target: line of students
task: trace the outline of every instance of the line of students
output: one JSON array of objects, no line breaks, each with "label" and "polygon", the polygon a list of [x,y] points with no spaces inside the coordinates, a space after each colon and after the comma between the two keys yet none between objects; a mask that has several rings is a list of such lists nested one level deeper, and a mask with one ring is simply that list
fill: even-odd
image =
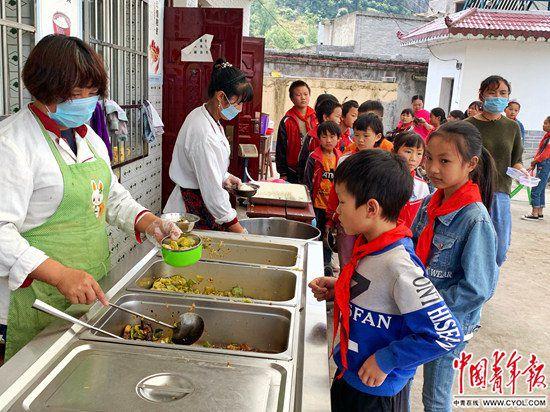
[{"label": "line of students", "polygon": [[333,352],[338,368],[331,391],[332,411],[408,411],[409,386],[417,366],[424,364],[423,402],[426,411],[451,411],[452,389],[454,374],[452,363],[478,328],[482,306],[494,293],[498,277],[498,267],[496,263],[496,234],[487,209],[491,203],[494,180],[494,162],[482,145],[481,134],[472,124],[462,121],[443,124],[431,137],[426,147],[426,170],[437,191],[422,200],[412,226],[412,231],[399,219],[403,209],[411,201],[415,179],[410,177],[417,161],[411,152],[415,150],[418,157],[424,147],[422,138],[400,137],[395,153],[369,149],[351,156],[336,169],[334,182],[339,204],[337,210],[339,221],[346,234],[357,237],[350,260],[337,279],[327,276],[316,279],[309,285],[317,299],[335,299],[335,331],[340,330],[340,342]]},{"label": "line of students", "polygon": [[[479,327],[482,306],[493,295],[498,277],[496,232],[489,213],[496,180],[495,164],[483,144],[482,134],[473,124],[463,121],[445,122],[445,114],[424,111],[421,95],[413,98],[412,107],[401,122],[414,127],[403,127],[391,143],[384,136],[382,122],[383,108],[379,102],[366,102],[357,108],[357,118],[351,127],[344,121],[356,104],[350,102],[339,116],[338,110],[344,109],[331,95],[323,95],[316,104],[318,125],[301,140],[300,151],[307,150],[303,179],[312,192],[317,220],[324,237],[325,276],[315,279],[309,285],[318,300],[335,300],[334,321],[335,336],[340,329],[340,343],[334,348],[333,355],[338,368],[331,390],[332,411],[409,411],[409,389],[417,366],[424,365],[423,403],[426,411],[451,411],[452,389],[454,375],[453,362]],[[326,240],[332,233],[336,239],[341,271],[338,279],[331,276],[330,259],[332,254]],[[436,191],[431,195],[426,183],[417,171],[423,159],[427,175]],[[425,137],[415,131],[425,123],[411,124],[418,113],[427,117]],[[283,152],[278,150],[278,163],[284,165]],[[430,114],[439,121],[435,128],[429,118]]]}]

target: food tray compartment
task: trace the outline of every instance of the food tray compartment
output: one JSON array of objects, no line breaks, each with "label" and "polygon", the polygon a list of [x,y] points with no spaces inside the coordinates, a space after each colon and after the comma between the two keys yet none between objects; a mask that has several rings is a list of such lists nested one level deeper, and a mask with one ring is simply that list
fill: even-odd
[{"label": "food tray compartment", "polygon": [[[238,356],[256,357],[288,360],[292,358],[294,319],[293,308],[207,300],[151,294],[124,294],[115,303],[120,306],[149,316],[173,325],[178,319],[180,314],[193,310],[204,319],[205,329],[200,341],[190,346],[171,344],[155,343],[148,341],[114,339],[95,331],[83,331],[81,338],[108,341],[130,345],[162,347],[178,350],[223,353]],[[114,334],[122,336],[125,325],[139,323],[139,318],[124,311],[111,307],[91,321],[94,325]],[[256,351],[243,351],[206,347],[207,342],[214,345],[247,344]],[[171,330],[152,323],[153,329],[163,329],[169,334]]]},{"label": "food tray compartment", "polygon": [[[126,290],[175,296],[185,296],[221,300],[228,300],[261,303],[274,302],[285,305],[295,305],[299,294],[300,282],[297,282],[297,275],[293,272],[255,266],[239,266],[215,262],[201,261],[192,266],[179,268],[168,265],[162,260],[156,260],[129,282]],[[196,294],[192,292],[184,293],[173,291],[166,291],[151,289],[156,279],[169,277],[179,275],[189,279],[196,279],[196,275],[204,277],[202,281],[194,287],[203,292],[206,285],[222,291],[230,290],[237,285],[242,289],[245,299],[240,299],[236,297],[222,297],[215,295]]]}]

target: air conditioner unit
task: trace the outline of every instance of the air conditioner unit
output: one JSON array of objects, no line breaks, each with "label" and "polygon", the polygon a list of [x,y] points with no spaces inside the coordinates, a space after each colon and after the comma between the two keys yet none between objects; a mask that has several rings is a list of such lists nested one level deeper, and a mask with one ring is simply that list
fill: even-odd
[{"label": "air conditioner unit", "polygon": [[381,77],[381,79],[382,82],[391,83],[396,83],[396,77],[394,76],[385,76]]}]

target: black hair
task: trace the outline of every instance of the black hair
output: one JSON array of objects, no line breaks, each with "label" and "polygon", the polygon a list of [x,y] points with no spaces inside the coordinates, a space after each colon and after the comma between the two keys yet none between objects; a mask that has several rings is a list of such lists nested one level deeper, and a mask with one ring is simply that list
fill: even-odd
[{"label": "black hair", "polygon": [[400,212],[412,195],[413,187],[413,180],[406,162],[397,155],[378,149],[369,149],[352,155],[336,168],[334,180],[335,184],[343,184],[347,192],[355,198],[355,207],[357,208],[365,204],[371,199],[375,199],[379,204],[382,210],[382,216],[389,221],[393,222],[397,221]]},{"label": "black hair", "polygon": [[327,98],[318,104],[315,109],[317,119],[320,124],[324,121],[323,116],[330,116],[334,111],[337,107],[342,107],[340,103],[336,100],[330,99],[332,98]]},{"label": "black hair", "polygon": [[411,99],[411,103],[415,101],[416,100],[421,100],[424,104],[424,96],[422,95],[413,95]]},{"label": "black hair", "polygon": [[494,161],[491,155],[483,145],[481,134],[477,128],[466,120],[447,122],[431,134],[430,139],[439,136],[447,140],[455,143],[463,162],[468,162],[476,155],[479,159],[477,167],[472,171],[470,176],[471,180],[479,186],[481,193],[483,202],[487,209],[490,210],[493,194],[495,189],[496,175],[496,169]]},{"label": "black hair", "polygon": [[347,115],[351,108],[355,108],[358,109],[359,107],[359,105],[357,101],[353,100],[351,100],[344,102],[342,105],[342,113],[344,117]]},{"label": "black hair", "polygon": [[367,100],[360,105],[358,109],[359,113],[360,114],[372,112],[379,113],[382,118],[384,114],[384,108],[382,104],[379,100]]},{"label": "black hair", "polygon": [[460,110],[452,110],[451,112],[450,110],[449,116],[451,116],[459,120],[462,120],[466,118],[466,116],[464,112]]},{"label": "black hair", "polygon": [[327,121],[320,123],[317,130],[317,136],[319,137],[324,134],[328,134],[327,133],[335,135],[339,138],[340,138],[341,134],[341,130],[339,125],[336,123],[332,121]]},{"label": "black hair", "polygon": [[324,101],[329,99],[335,101],[335,102],[339,102],[337,98],[333,95],[331,94],[325,93],[320,95],[319,95],[316,100],[314,107],[314,110],[317,111],[318,106]]},{"label": "black hair", "polygon": [[468,109],[472,107],[473,106],[477,108],[478,110],[482,110],[483,106],[483,102],[482,102],[478,100],[471,102],[469,106],[468,105]]},{"label": "black hair", "polygon": [[509,101],[508,106],[508,107],[512,104],[517,104],[519,108],[520,109],[521,109],[521,105],[517,100],[513,99]]},{"label": "black hair", "polygon": [[414,117],[414,114],[412,110],[408,108],[406,108],[402,110],[401,115],[406,114],[408,114]]},{"label": "black hair", "polygon": [[212,98],[217,91],[223,91],[228,99],[237,96],[239,102],[244,103],[252,100],[253,96],[253,90],[251,84],[247,81],[246,76],[241,70],[233,66],[224,59],[220,57],[214,64],[211,76],[211,80],[208,89],[208,97]]},{"label": "black hair", "polygon": [[393,142],[393,152],[396,154],[401,147],[422,148],[425,152],[426,145],[424,140],[421,136],[414,132],[410,131],[408,131],[397,134]]},{"label": "black hair", "polygon": [[305,81],[301,80],[297,80],[293,82],[292,82],[289,88],[289,95],[290,99],[292,99],[294,90],[299,87],[306,87],[311,94],[311,90],[309,86]]},{"label": "black hair", "polygon": [[446,123],[446,116],[445,112],[442,108],[438,107],[431,110],[431,114],[432,114],[440,119],[440,124],[442,124]]},{"label": "black hair", "polygon": [[374,147],[379,147],[381,143],[384,138],[384,133],[382,120],[378,116],[373,113],[366,113],[358,116],[353,125],[353,129],[359,131],[367,131],[367,128],[371,128],[376,135],[381,134],[382,136],[374,145]]},{"label": "black hair", "polygon": [[511,86],[509,82],[501,76],[497,75],[492,75],[483,80],[480,86],[479,93],[479,95],[480,99],[481,99],[484,92],[488,89],[498,88],[500,83],[503,82],[507,87],[510,94],[511,92]]}]

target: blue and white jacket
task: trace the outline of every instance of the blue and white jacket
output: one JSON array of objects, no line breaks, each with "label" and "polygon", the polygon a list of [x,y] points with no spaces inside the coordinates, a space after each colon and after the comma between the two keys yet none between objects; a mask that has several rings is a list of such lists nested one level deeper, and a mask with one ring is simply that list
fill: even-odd
[{"label": "blue and white jacket", "polygon": [[[472,337],[480,322],[482,306],[494,293],[497,284],[499,271],[496,261],[497,240],[491,217],[482,202],[476,202],[436,219],[432,244],[429,259],[426,266],[426,275],[430,279],[460,323],[467,340]],[[427,208],[431,196],[424,199],[412,226],[413,238],[415,244],[428,221]]]},{"label": "blue and white jacket", "polygon": [[[405,237],[377,253],[365,257],[360,261],[352,278],[350,293],[350,335],[347,354],[348,366],[343,378],[350,386],[364,393],[379,396],[393,396],[400,392],[409,380],[414,376],[417,366],[438,358],[454,348],[464,339],[460,325],[430,281],[425,275],[424,267],[414,252],[412,240]],[[357,374],[365,360],[373,353],[379,366],[388,376],[380,387],[372,387],[364,385]],[[334,352],[334,359],[341,370],[340,348],[338,344]]]}]

